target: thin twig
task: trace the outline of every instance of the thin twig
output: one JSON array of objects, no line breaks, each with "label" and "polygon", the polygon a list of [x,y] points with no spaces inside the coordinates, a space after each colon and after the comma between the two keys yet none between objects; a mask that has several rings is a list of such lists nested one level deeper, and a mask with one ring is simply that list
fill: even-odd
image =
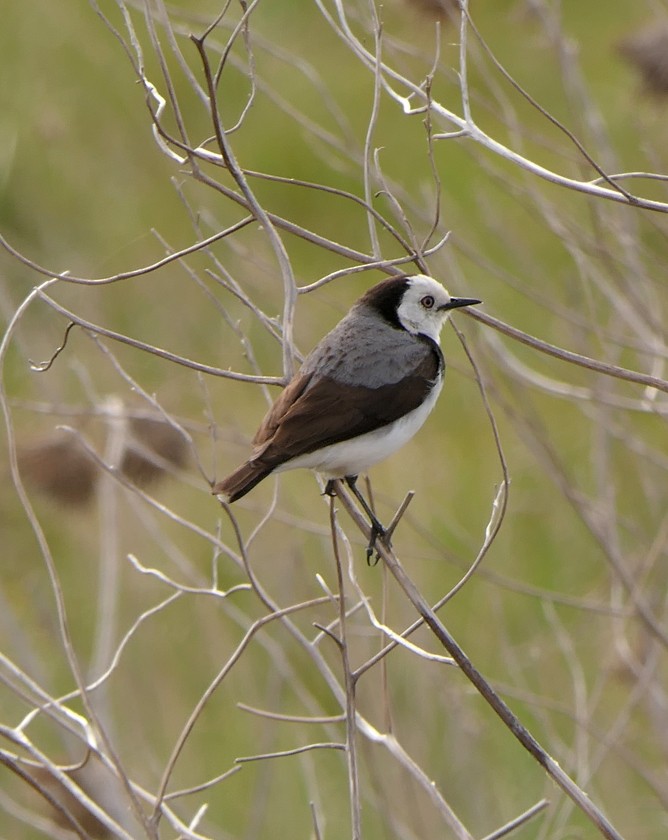
[{"label": "thin twig", "polygon": [[348,764],[348,774],[352,840],[361,840],[361,810],[356,738],[357,731],[356,720],[356,683],[353,677],[348,654],[346,627],[346,613],[344,583],[342,565],[338,547],[335,497],[330,494],[329,499],[331,535],[339,595],[339,620],[340,634],[339,647],[343,671],[346,701],[346,753]]},{"label": "thin twig", "polygon": [[553,345],[514,327],[484,312],[469,310],[466,315],[534,349],[565,362],[585,368],[607,376],[654,388],[668,394],[668,381],[661,378],[633,371],[619,366],[596,360],[586,356]]},{"label": "thin twig", "polygon": [[242,229],[254,221],[252,217],[246,217],[233,225],[206,238],[173,253],[155,262],[139,268],[100,278],[88,278],[76,276],[68,272],[62,273],[52,271],[25,256],[10,244],[4,236],[0,233],[0,246],[20,262],[39,274],[68,283],[92,286],[108,285],[128,279],[145,276],[187,256],[205,249],[214,243]]},{"label": "thin twig", "polygon": [[67,326],[64,333],[62,342],[49,359],[40,363],[36,363],[29,359],[28,362],[32,371],[41,373],[49,370],[53,364],[55,360],[66,347],[70,332],[73,327],[78,325],[74,321],[70,321]]},{"label": "thin twig", "polygon": [[294,723],[325,724],[334,723],[339,723],[345,721],[345,715],[319,716],[313,717],[309,716],[289,715],[282,713],[276,713],[250,706],[244,703],[238,702],[237,708],[255,715],[269,719],[276,720],[283,722]]},{"label": "thin twig", "polygon": [[297,755],[314,750],[326,749],[341,750],[347,750],[347,745],[335,742],[322,742],[304,745],[297,748],[249,756],[235,758],[235,762],[240,764],[269,759],[282,758]]},{"label": "thin twig", "polygon": [[485,837],[483,840],[501,840],[501,838],[506,837],[518,828],[524,825],[549,805],[549,800],[543,799],[513,820]]},{"label": "thin twig", "polygon": [[35,296],[45,302],[53,309],[76,324],[95,334],[104,336],[118,342],[142,351],[150,353],[163,359],[206,374],[239,381],[270,385],[285,385],[283,377],[260,376],[222,369],[194,361],[166,350],[131,337],[90,322],[56,302],[53,298],[43,292],[40,288],[34,291]]}]

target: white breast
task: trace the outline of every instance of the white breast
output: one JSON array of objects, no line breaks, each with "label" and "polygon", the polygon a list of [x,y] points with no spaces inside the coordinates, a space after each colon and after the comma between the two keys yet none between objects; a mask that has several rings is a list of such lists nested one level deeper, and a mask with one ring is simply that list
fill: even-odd
[{"label": "white breast", "polygon": [[356,475],[365,472],[371,467],[391,455],[411,439],[422,426],[434,406],[442,388],[443,379],[441,375],[423,403],[417,408],[395,421],[381,428],[354,438],[327,446],[314,452],[299,456],[279,466],[274,472],[280,472],[300,468],[307,468],[315,470],[327,478],[339,478]]}]

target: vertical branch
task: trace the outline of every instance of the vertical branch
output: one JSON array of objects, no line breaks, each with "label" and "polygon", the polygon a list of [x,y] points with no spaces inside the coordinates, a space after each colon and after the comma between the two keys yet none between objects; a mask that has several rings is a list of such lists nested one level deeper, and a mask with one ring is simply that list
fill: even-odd
[{"label": "vertical branch", "polygon": [[361,815],[356,740],[357,729],[356,722],[356,687],[349,661],[346,633],[347,619],[343,572],[338,546],[335,501],[335,495],[329,495],[330,527],[339,594],[339,618],[340,636],[337,641],[341,656],[344,678],[346,705],[346,753],[347,757],[351,816],[351,840],[361,840]]},{"label": "vertical branch", "polygon": [[[381,84],[382,29],[382,25],[379,19],[375,3],[371,0],[369,4],[374,26],[373,31],[375,43],[375,54],[377,58],[374,78],[373,101],[366,132],[364,147],[364,162],[363,171],[365,202],[371,208],[374,202],[374,192],[372,186],[372,160],[374,156],[372,148],[380,104]],[[381,250],[375,218],[371,213],[367,213],[367,217],[372,254],[376,260],[381,259]]]},{"label": "vertical branch", "polygon": [[[119,530],[120,520],[118,506],[118,486],[113,476],[104,473],[101,477],[98,498],[100,528],[98,602],[96,611],[97,625],[91,661],[91,673],[95,679],[108,667],[113,655],[118,622],[119,572]],[[127,421],[124,416],[124,405],[117,399],[111,399],[106,407],[109,417],[107,440],[104,459],[112,468],[118,468],[127,437]],[[102,716],[107,718],[106,688],[98,700],[102,700]]]},{"label": "vertical branch", "polygon": [[460,28],[459,32],[460,36],[459,49],[459,68],[458,72],[460,83],[460,90],[462,105],[462,110],[464,121],[467,127],[470,127],[473,123],[470,106],[470,99],[468,81],[468,48],[467,44],[469,13],[468,12],[468,0],[459,0],[460,10]]}]

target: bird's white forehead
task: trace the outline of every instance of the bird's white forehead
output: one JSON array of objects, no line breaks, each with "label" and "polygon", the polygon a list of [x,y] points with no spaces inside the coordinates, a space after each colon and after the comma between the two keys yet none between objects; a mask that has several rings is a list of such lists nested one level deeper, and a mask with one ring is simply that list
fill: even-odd
[{"label": "bird's white forehead", "polygon": [[437,306],[447,304],[451,299],[449,294],[445,288],[437,281],[431,277],[425,275],[419,274],[410,277],[408,281],[408,289],[407,291],[411,298],[418,299],[425,295],[432,295],[436,302]]}]

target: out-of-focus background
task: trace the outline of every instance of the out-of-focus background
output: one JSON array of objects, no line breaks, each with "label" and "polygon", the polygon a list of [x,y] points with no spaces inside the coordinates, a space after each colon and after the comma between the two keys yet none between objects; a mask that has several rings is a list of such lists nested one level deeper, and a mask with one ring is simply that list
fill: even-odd
[{"label": "out-of-focus background", "polygon": [[[256,206],[271,214],[297,287],[342,273],[297,299],[292,315],[295,356],[308,351],[383,270],[348,271],[369,261],[406,258],[406,248],[364,208],[365,199],[408,246],[428,251],[450,232],[424,265],[455,294],[483,298],[482,312],[542,341],[601,362],[666,380],[666,214],[600,196],[545,179],[537,167],[582,184],[615,173],[655,173],[618,181],[630,194],[667,202],[668,13],[662,4],[589,0],[585,4],[519,0],[472,4],[466,77],[471,113],[485,139],[459,135],[442,108],[462,117],[459,16],[445,0],[390,0],[375,9],[367,1],[331,2],[185,3],[6,3],[0,35],[0,228],[11,250],[0,251],[0,308],[7,333],[0,360],[4,417],[0,466],[1,836],[11,838],[67,837],[72,813],[85,836],[256,838],[349,836],[349,771],[343,750],[324,748],[277,756],[309,745],[345,743],[338,644],[314,625],[340,632],[328,507],[312,474],[294,473],[268,480],[234,507],[234,524],[209,493],[209,484],[245,459],[251,435],[278,388],[201,372],[180,359],[252,376],[283,377],[282,328],[289,274],[266,227],[255,220],[178,260],[124,277],[247,219],[242,188],[227,168],[187,157],[188,146],[219,154],[201,58],[192,39],[220,19],[204,41],[227,143]],[[475,574],[440,613],[445,624],[526,726],[629,840],[652,840],[668,833],[667,530],[666,392],[554,358],[460,312],[442,337],[449,368],[444,396],[419,436],[371,474],[379,517],[388,522],[410,488],[417,493],[393,539],[397,554],[429,602],[439,601],[473,563],[504,502],[502,453],[511,483],[499,531]],[[550,804],[513,837],[594,838],[599,832],[552,783],[454,668],[399,648],[368,668],[357,682],[358,750],[362,826],[364,838],[459,837],[443,799],[472,837],[483,838],[546,797]],[[362,536],[340,510],[342,562],[352,562],[346,642],[352,668],[362,667],[386,642],[360,602],[363,592],[380,621],[401,633],[416,615],[380,566],[366,567]],[[97,823],[62,793],[72,782],[98,805]],[[175,144],[151,129],[158,102],[137,79],[140,69],[166,103],[159,124]],[[157,795],[167,796],[159,825],[142,823]],[[426,109],[403,80],[427,90],[439,108]],[[410,638],[417,646],[444,654],[423,628]],[[255,621],[294,605],[288,620]],[[35,287],[59,273],[65,277],[37,294]]]}]

